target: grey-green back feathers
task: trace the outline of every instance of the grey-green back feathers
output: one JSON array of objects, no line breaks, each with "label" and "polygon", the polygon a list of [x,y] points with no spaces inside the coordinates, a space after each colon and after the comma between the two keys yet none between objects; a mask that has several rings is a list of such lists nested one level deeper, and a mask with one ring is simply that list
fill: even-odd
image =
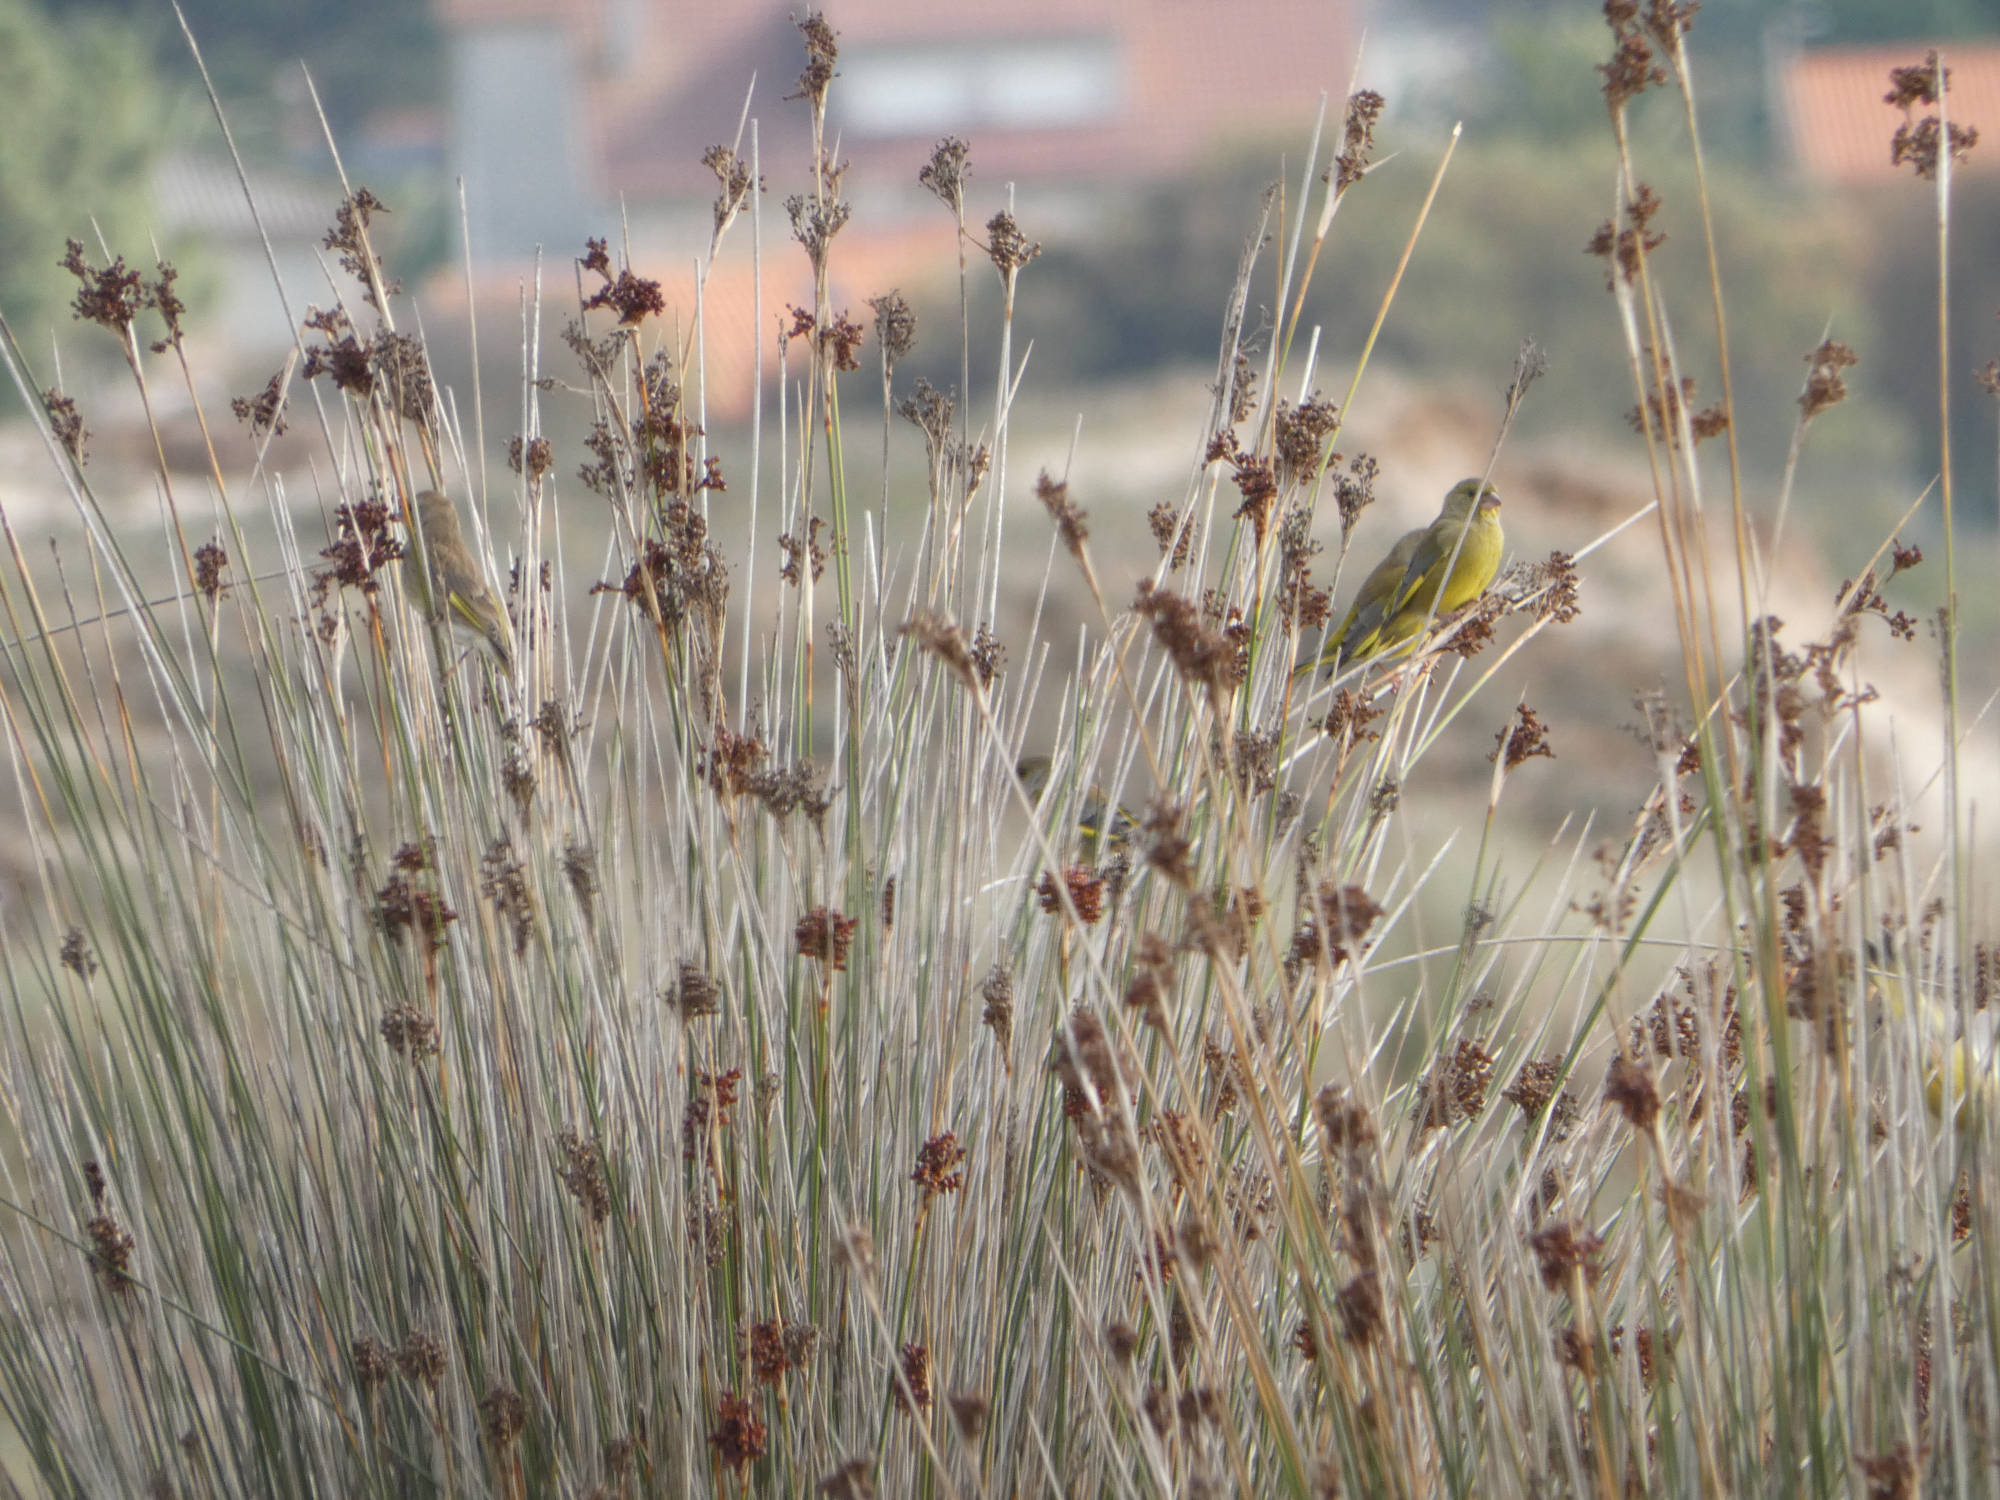
[{"label": "grey-green back feathers", "polygon": [[[414,602],[432,618],[447,622],[457,634],[488,650],[506,672],[513,669],[513,642],[507,616],[464,539],[455,507],[445,495],[428,489],[416,495],[417,527],[408,541],[404,562],[405,584]],[[428,559],[427,571],[419,559]]]}]

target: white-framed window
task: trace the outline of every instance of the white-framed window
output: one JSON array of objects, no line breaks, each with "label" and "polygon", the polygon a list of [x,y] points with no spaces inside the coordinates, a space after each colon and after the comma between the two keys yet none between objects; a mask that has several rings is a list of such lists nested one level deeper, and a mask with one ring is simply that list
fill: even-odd
[{"label": "white-framed window", "polygon": [[842,87],[835,91],[839,129],[854,138],[925,137],[951,131],[1060,129],[1090,124],[1113,117],[1123,102],[1118,43],[1108,35],[987,40],[972,39],[854,49],[841,58]]}]

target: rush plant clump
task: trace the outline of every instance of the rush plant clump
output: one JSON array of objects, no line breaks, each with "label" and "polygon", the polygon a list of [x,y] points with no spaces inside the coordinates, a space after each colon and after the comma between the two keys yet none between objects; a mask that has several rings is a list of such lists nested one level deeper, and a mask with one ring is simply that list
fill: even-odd
[{"label": "rush plant clump", "polygon": [[[1369,353],[1337,400],[1306,393],[1291,335],[1336,204],[1364,213],[1384,99],[1364,90],[1290,188],[1323,208],[1312,249],[1219,287],[1214,406],[1181,493],[1160,497],[1137,586],[1106,586],[1084,485],[1009,463],[1009,403],[972,416],[972,371],[1012,391],[1011,310],[1036,294],[1038,244],[950,138],[910,171],[956,221],[959,278],[998,277],[1004,317],[996,343],[925,327],[893,288],[851,308],[833,295],[851,204],[825,127],[840,39],[814,14],[788,118],[809,140],[804,180],[780,199],[814,296],[784,313],[777,431],[727,453],[705,427],[702,315],[596,237],[579,246],[553,368],[528,364],[491,486],[371,234],[387,205],[359,188],[329,211],[345,295],[302,316],[302,357],[232,403],[242,427],[205,427],[203,507],[161,466],[157,535],[100,509],[85,411],[0,328],[0,350],[78,515],[101,612],[16,543],[0,581],[0,700],[24,880],[5,911],[0,1390],[18,1482],[50,1495],[1122,1495],[1972,1493],[1994,1469],[2000,1350],[1992,1300],[1994,1075],[1979,1023],[1993,975],[1958,769],[1884,762],[1859,635],[1940,656],[1957,738],[1955,603],[1926,642],[1885,590],[1923,554],[1890,540],[1817,626],[1773,619],[1736,456],[1723,293],[1683,310],[1653,277],[1664,233],[1707,241],[1706,200],[1664,201],[1642,182],[1631,100],[1678,92],[1699,165],[1687,5],[1613,0],[1604,84],[1618,211],[1590,240],[1625,347],[1682,678],[1642,699],[1649,794],[1625,828],[1576,836],[1523,870],[1501,860],[1509,788],[1569,766],[1572,727],[1488,689],[1498,666],[1590,621],[1590,538],[1510,570],[1399,656],[1314,682],[1349,538],[1397,456],[1342,447]],[[416,496],[456,496],[517,648],[509,662],[467,654],[406,589]],[[141,396],[189,371],[174,280],[69,246],[78,315],[117,342]],[[1948,71],[1934,58],[1889,81],[1909,119],[1896,146],[1945,208],[1953,162],[1976,142],[1948,118]],[[1409,827],[1439,784],[1427,757],[1460,720],[1490,787],[1454,865],[1416,848]],[[1089,625],[1080,651],[1002,609],[1004,519],[1038,537]],[[762,225],[766,182],[742,140],[706,152],[718,186],[703,275]],[[894,522],[848,484],[849,446],[876,420],[907,497]],[[1834,410],[1853,350],[1810,350],[1793,453]],[[260,460],[287,425],[331,445],[310,497]],[[1675,319],[1715,323],[1714,406],[1676,363]],[[1241,313],[1253,276],[1274,276],[1291,323],[1246,346]],[[913,349],[956,334],[958,390],[903,375]],[[1527,349],[1493,423],[1496,448],[1540,363]],[[1937,773],[1946,793],[1921,833],[1904,794]],[[583,437],[567,452],[543,418],[562,401]],[[1942,552],[1955,581],[1947,470]]]}]

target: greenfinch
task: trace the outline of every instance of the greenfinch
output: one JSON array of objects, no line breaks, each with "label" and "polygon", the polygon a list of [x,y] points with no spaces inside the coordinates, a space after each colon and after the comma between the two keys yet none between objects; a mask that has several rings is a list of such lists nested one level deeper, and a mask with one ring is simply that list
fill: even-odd
[{"label": "greenfinch", "polygon": [[[453,504],[441,493],[427,489],[416,497],[418,526],[413,531],[404,561],[406,587],[429,618],[448,622],[456,635],[488,650],[505,672],[513,671],[513,644],[507,614],[485,579],[478,563],[465,542]],[[422,557],[428,557],[428,572],[420,563]]]},{"label": "greenfinch", "polygon": [[[1334,667],[1364,661],[1410,643],[1430,619],[1453,612],[1479,597],[1493,580],[1502,557],[1504,537],[1499,518],[1501,502],[1496,490],[1473,477],[1453,486],[1437,519],[1420,535],[1396,585],[1366,611],[1377,623],[1364,630],[1362,598],[1320,659]],[[1376,583],[1374,574],[1362,585],[1364,594]]]},{"label": "greenfinch", "polygon": [[1926,1107],[1932,1119],[1942,1122],[1947,1096],[1953,1101],[1953,1126],[1963,1129],[1975,1118],[1989,1114],[2000,1097],[2000,1051],[1989,1011],[1974,1016],[1970,1027],[1962,1032],[1956,1016],[1893,963],[1885,963],[1872,940],[1863,944],[1869,1000],[1885,1005],[1890,1017],[1901,1026],[1912,1026],[1919,1050],[1919,1063]]},{"label": "greenfinch", "polygon": [[1427,528],[1418,527],[1404,534],[1362,582],[1348,611],[1327,641],[1324,654],[1299,669],[1308,672],[1324,661],[1337,668],[1341,661],[1343,642],[1350,640],[1358,642],[1376,635],[1393,607],[1392,602],[1403,580],[1409,563],[1426,534]]},{"label": "greenfinch", "polygon": [[[1138,823],[1124,807],[1110,804],[1101,787],[1093,783],[1085,790],[1076,826],[1085,836],[1087,850],[1093,855],[1101,843],[1107,843],[1114,849],[1123,846]],[[1049,756],[1026,756],[1016,764],[1015,771],[1030,801],[1039,804],[1051,783],[1054,764]]]}]

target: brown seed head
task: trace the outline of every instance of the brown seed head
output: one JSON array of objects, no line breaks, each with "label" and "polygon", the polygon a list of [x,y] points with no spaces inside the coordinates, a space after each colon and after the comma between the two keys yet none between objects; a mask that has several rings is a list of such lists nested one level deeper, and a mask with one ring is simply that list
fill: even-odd
[{"label": "brown seed head", "polygon": [[989,1404],[985,1397],[972,1390],[959,1390],[948,1394],[947,1401],[955,1427],[962,1441],[969,1446],[977,1445],[983,1436],[989,1411]]},{"label": "brown seed head", "polygon": [[846,1460],[819,1482],[818,1491],[832,1500],[873,1500],[877,1492],[874,1480],[875,1459],[864,1455],[857,1455]]},{"label": "brown seed head", "polygon": [[751,1324],[748,1334],[748,1352],[754,1381],[759,1384],[778,1384],[792,1366],[785,1349],[782,1320],[774,1317]]},{"label": "brown seed head", "polygon": [[1005,280],[1011,281],[1027,263],[1041,254],[1041,245],[1037,242],[1030,242],[1020,230],[1012,215],[1003,211],[993,216],[986,225],[989,257]]},{"label": "brown seed head", "polygon": [[918,175],[919,183],[959,216],[963,217],[965,184],[970,175],[969,148],[966,142],[953,137],[945,137],[937,143],[930,158]]},{"label": "brown seed head", "polygon": [[798,79],[796,93],[789,97],[805,99],[817,114],[824,110],[828,88],[833,77],[839,52],[836,33],[820,11],[809,12],[797,24],[805,44],[807,59],[805,67]]},{"label": "brown seed head", "polygon": [[1035,486],[1036,495],[1052,517],[1063,545],[1072,555],[1080,557],[1089,534],[1084,512],[1069,500],[1066,482],[1055,481],[1045,470],[1038,476]]},{"label": "brown seed head", "polygon": [[1576,1224],[1560,1222],[1546,1226],[1530,1236],[1530,1247],[1536,1258],[1543,1283],[1550,1291],[1567,1291],[1570,1287],[1572,1275],[1580,1273],[1587,1287],[1595,1284],[1601,1272],[1598,1257],[1604,1245],[1600,1237]]},{"label": "brown seed head", "polygon": [[945,1132],[926,1141],[920,1149],[915,1168],[910,1176],[921,1188],[926,1198],[957,1191],[964,1185],[965,1174],[957,1169],[966,1159],[967,1153],[951,1132]]},{"label": "brown seed head", "polygon": [[898,633],[912,637],[922,647],[935,656],[968,687],[977,691],[979,686],[977,666],[958,626],[939,612],[924,610],[909,618]]},{"label": "brown seed head", "polygon": [[1363,1270],[1345,1284],[1335,1296],[1334,1305],[1344,1336],[1355,1344],[1367,1345],[1381,1332],[1384,1324],[1384,1307],[1378,1274],[1375,1270]]},{"label": "brown seed head", "polygon": [[350,1347],[351,1364],[356,1384],[364,1397],[369,1397],[387,1378],[393,1368],[393,1355],[386,1345],[372,1336],[363,1336],[354,1340]]},{"label": "brown seed head", "polygon": [[801,917],[794,928],[796,950],[800,956],[815,960],[835,971],[844,971],[857,919],[846,917],[834,909],[822,906],[814,908]]},{"label": "brown seed head", "polygon": [[737,1472],[760,1459],[766,1448],[768,1433],[765,1423],[760,1419],[750,1401],[732,1392],[725,1392],[720,1399],[716,1426],[710,1432],[708,1441],[720,1462]]},{"label": "brown seed head", "polygon": [[1151,623],[1156,642],[1168,653],[1182,677],[1192,685],[1203,687],[1216,697],[1226,696],[1242,681],[1247,667],[1243,642],[1227,629],[1218,629],[1207,621],[1201,608],[1181,593],[1155,587],[1149,579],[1141,579],[1133,608],[1137,614]]},{"label": "brown seed head", "polygon": [[436,1339],[423,1330],[412,1330],[394,1356],[397,1370],[407,1380],[434,1392],[445,1370],[445,1352]]},{"label": "brown seed head", "polygon": [[1365,175],[1374,149],[1374,131],[1386,104],[1384,96],[1373,90],[1361,90],[1349,96],[1344,120],[1342,149],[1335,157],[1332,173],[1336,196],[1342,194]]},{"label": "brown seed head", "polygon": [[608,1217],[611,1207],[611,1198],[602,1151],[596,1142],[571,1129],[558,1137],[558,1147],[564,1160],[558,1174],[564,1186],[594,1224],[600,1224]]},{"label": "brown seed head", "polygon": [[1082,864],[1074,864],[1063,869],[1060,886],[1054,873],[1044,872],[1036,888],[1041,908],[1046,914],[1053,916],[1066,914],[1063,896],[1065,888],[1079,921],[1086,925],[1094,925],[1102,919],[1105,907],[1104,894],[1105,881],[1092,867]]},{"label": "brown seed head", "polygon": [[891,369],[915,348],[917,322],[915,313],[898,289],[868,300],[875,312],[875,333],[886,364]]},{"label": "brown seed head", "polygon": [[516,1442],[526,1427],[527,1417],[526,1403],[520,1394],[509,1386],[502,1384],[491,1388],[479,1403],[482,1431],[489,1445],[498,1450],[506,1450]]},{"label": "brown seed head", "polygon": [[931,1359],[927,1347],[911,1341],[901,1346],[899,1362],[902,1380],[891,1379],[891,1393],[899,1408],[906,1411],[928,1412],[932,1404],[931,1375]]},{"label": "brown seed head", "polygon": [[1809,421],[1846,398],[1847,390],[1841,373],[1858,364],[1858,357],[1847,345],[1828,339],[1805,357],[1810,369],[1804,393],[1798,398],[1805,420]]},{"label": "brown seed head", "polygon": [[1368,1108],[1348,1089],[1330,1084],[1323,1087],[1314,1098],[1314,1113],[1324,1133],[1328,1151],[1335,1153],[1346,1153],[1371,1148],[1377,1141],[1375,1125]]},{"label": "brown seed head", "polygon": [[1622,1052],[1614,1058],[1607,1075],[1605,1101],[1618,1107],[1635,1130],[1650,1132],[1658,1118],[1660,1103],[1657,1086],[1650,1070],[1643,1061]]},{"label": "brown seed head", "polygon": [[1488,756],[1489,762],[1504,756],[1505,769],[1512,770],[1531,758],[1540,757],[1554,758],[1554,753],[1547,743],[1547,728],[1533,708],[1523,702],[1516,708],[1513,722],[1496,735],[1496,747]]}]

